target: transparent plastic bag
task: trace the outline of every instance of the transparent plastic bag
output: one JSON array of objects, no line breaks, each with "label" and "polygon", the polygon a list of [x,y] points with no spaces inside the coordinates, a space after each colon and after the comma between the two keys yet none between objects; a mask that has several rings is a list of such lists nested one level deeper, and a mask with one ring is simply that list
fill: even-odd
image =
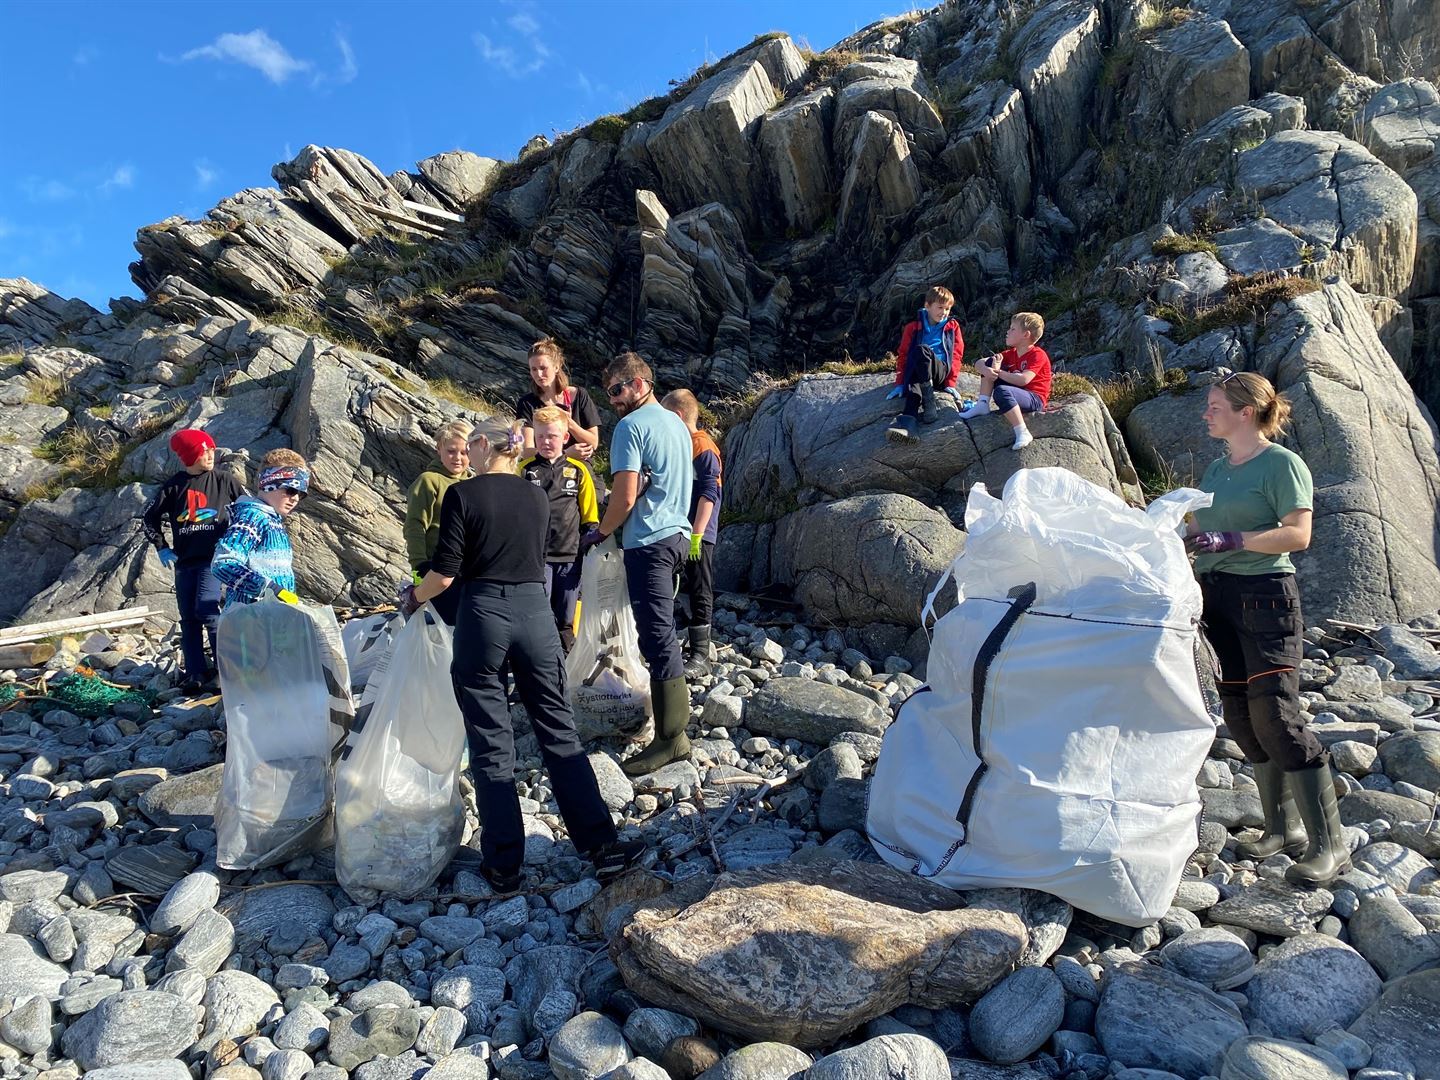
[{"label": "transparent plastic bag", "polygon": [[327,843],[332,791],[332,754],[344,736],[354,710],[337,625],[330,608],[287,604],[272,597],[231,608],[222,615],[217,632],[217,658],[227,730],[226,756],[215,814],[218,866],[236,871],[278,864]]},{"label": "transparent plastic bag", "polygon": [[634,735],[644,730],[650,714],[649,674],[639,650],[638,637],[627,586],[622,553],[612,538],[593,548],[584,558],[580,594],[580,609],[575,644],[566,660],[567,688],[577,724],[585,738],[608,734]]},{"label": "transparent plastic bag", "polygon": [[404,624],[399,612],[391,611],[351,620],[344,625],[341,632],[353,692],[360,693],[366,689],[377,667],[388,653],[396,635]]},{"label": "transparent plastic bag", "polygon": [[451,681],[452,633],[427,604],[398,628],[391,649],[372,673],[336,771],[335,804],[336,828],[335,868],[337,880],[356,901],[368,902],[381,893],[407,898],[430,886],[453,857],[461,839],[465,816],[457,779],[465,742],[464,726]]}]

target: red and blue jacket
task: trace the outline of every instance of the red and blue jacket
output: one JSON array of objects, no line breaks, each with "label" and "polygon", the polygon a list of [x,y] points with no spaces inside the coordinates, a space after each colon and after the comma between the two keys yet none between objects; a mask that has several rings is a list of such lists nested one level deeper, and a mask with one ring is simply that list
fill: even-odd
[{"label": "red and blue jacket", "polygon": [[[918,352],[922,339],[923,308],[921,314],[905,326],[896,358],[895,385],[904,385],[906,369],[913,362],[916,366],[910,370],[922,370],[918,356],[912,357],[912,352]],[[942,328],[943,349],[946,355],[940,358],[949,362],[949,373],[943,385],[946,389],[955,386],[961,367],[964,345],[961,328],[957,320],[950,318]]]}]

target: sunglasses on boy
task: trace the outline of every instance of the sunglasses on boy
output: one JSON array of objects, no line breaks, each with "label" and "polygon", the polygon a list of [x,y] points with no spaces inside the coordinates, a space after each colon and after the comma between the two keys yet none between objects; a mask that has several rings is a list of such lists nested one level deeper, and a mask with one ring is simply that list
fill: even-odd
[{"label": "sunglasses on boy", "polygon": [[302,501],[306,496],[307,492],[291,487],[281,487],[282,494],[289,496],[293,496]]}]

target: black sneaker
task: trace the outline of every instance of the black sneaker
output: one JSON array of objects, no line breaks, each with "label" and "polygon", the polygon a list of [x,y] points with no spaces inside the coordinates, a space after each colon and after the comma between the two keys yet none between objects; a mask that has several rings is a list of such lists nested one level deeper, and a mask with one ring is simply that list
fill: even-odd
[{"label": "black sneaker", "polygon": [[603,883],[611,881],[643,863],[651,849],[641,840],[617,840],[601,846],[590,853],[590,858],[595,868],[597,880]]}]

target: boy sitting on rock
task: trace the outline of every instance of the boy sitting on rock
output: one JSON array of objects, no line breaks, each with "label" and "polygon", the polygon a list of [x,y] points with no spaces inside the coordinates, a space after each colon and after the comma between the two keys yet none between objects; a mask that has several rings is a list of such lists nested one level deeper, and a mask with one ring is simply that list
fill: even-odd
[{"label": "boy sitting on rock", "polygon": [[570,415],[555,404],[536,408],[531,417],[535,454],[518,463],[523,478],[540,488],[548,497],[550,514],[545,553],[545,586],[564,650],[567,655],[575,644],[574,621],[581,580],[580,535],[600,522],[594,479],[586,463],[577,454],[566,454],[564,447],[569,431]]},{"label": "boy sitting on rock", "polygon": [[267,453],[261,463],[257,479],[258,497],[242,496],[230,509],[230,526],[217,544],[210,568],[226,589],[225,609],[240,603],[254,603],[269,593],[288,603],[297,603],[291,543],[283,521],[307,495],[310,473],[304,458],[292,450],[280,448]]},{"label": "boy sitting on rock", "polygon": [[1052,377],[1051,363],[1047,354],[1036,345],[1044,331],[1044,319],[1034,311],[1014,314],[1007,330],[1005,351],[981,359],[976,363],[981,376],[981,388],[975,404],[959,413],[966,420],[989,415],[992,401],[1013,430],[1012,449],[1017,451],[1034,441],[1022,417],[1025,412],[1041,412],[1046,408]]},{"label": "boy sitting on rock", "polygon": [[[229,507],[246,493],[242,483],[230,472],[215,470],[216,443],[203,429],[185,428],[172,435],[169,446],[184,467],[165,482],[141,514],[145,537],[156,549],[163,567],[174,570],[184,671],[184,689],[195,692],[214,677],[214,665],[207,659],[206,637],[213,657],[222,588],[211,571],[211,560],[218,541],[229,525]],[[172,539],[168,546],[162,529],[168,520]]]},{"label": "boy sitting on rock", "polygon": [[958,400],[955,384],[960,369],[964,346],[960,325],[949,316],[955,299],[946,287],[936,285],[930,288],[917,318],[905,326],[896,359],[896,385],[887,395],[887,400],[905,396],[903,411],[887,429],[886,436],[890,441],[913,442],[918,440],[917,415],[920,423],[933,424],[938,418],[934,394],[938,387]]}]

